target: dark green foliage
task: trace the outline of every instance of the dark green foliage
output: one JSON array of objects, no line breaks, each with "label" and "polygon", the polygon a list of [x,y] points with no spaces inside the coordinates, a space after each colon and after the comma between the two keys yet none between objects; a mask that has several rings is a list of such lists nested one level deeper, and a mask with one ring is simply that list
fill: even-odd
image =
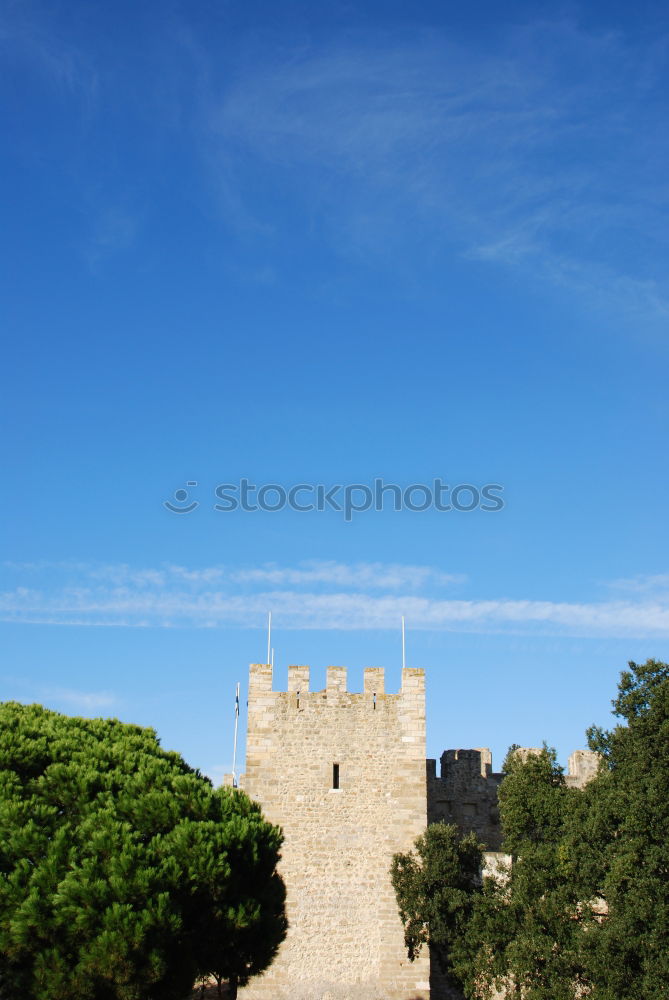
[{"label": "dark green foliage", "polygon": [[258,806],[241,793],[218,789],[186,764],[178,754],[163,752],[153,731],[111,720],[69,718],[39,707],[9,703],[0,706],[0,998],[10,1000],[184,1000],[199,973],[213,973],[242,983],[270,962],[285,932],[284,887],[275,870],[281,839],[280,831],[263,820]]},{"label": "dark green foliage", "polygon": [[500,810],[505,839],[504,848],[513,858],[513,864],[481,880],[482,848],[471,835],[462,839],[455,828],[434,824],[416,843],[418,857],[412,854],[395,856],[392,872],[410,959],[427,940],[452,980],[469,997],[488,997],[497,989],[514,990],[526,1000],[566,1000],[573,997],[573,982],[584,982],[578,951],[580,911],[560,845],[574,794],[567,789],[553,751],[546,748],[538,755],[521,756],[513,746],[505,763],[506,776],[500,792]]},{"label": "dark green foliage", "polygon": [[588,745],[602,755],[602,765],[596,777],[582,790],[567,788],[553,751],[545,747],[538,755],[523,755],[513,746],[505,763],[506,776],[499,792],[504,845],[514,862],[506,876],[484,879],[481,891],[457,893],[460,879],[471,880],[471,857],[458,873],[462,861],[456,847],[430,856],[427,884],[415,858],[395,859],[405,881],[395,883],[410,956],[427,940],[436,946],[468,998],[488,998],[496,988],[526,1000],[665,1000],[669,995],[669,665],[651,659],[624,672],[612,707],[622,721],[611,732],[592,727]]},{"label": "dark green foliage", "polygon": [[415,841],[415,852],[395,855],[391,869],[391,877],[405,930],[405,941],[410,960],[414,960],[423,945],[429,942],[432,953],[437,958],[442,969],[456,986],[462,985],[462,962],[469,958],[462,947],[467,925],[472,913],[475,897],[481,893],[482,848],[473,834],[461,838],[455,826],[437,823],[429,826],[426,833]]},{"label": "dark green foliage", "polygon": [[[581,954],[584,921],[588,919],[575,888],[570,857],[564,849],[564,839],[579,792],[567,788],[554,751],[544,746],[540,753],[524,756],[513,748],[505,763],[506,776],[500,790],[500,812],[504,834],[503,849],[513,857],[508,881],[490,889],[498,908],[492,908],[492,933],[496,935],[496,964],[490,971],[511,981],[525,1000],[569,1000],[575,996],[575,988],[587,987]],[[477,928],[482,949],[489,932],[486,921],[481,919]],[[497,910],[501,910],[506,935],[498,933],[499,916]]]},{"label": "dark green foliage", "polygon": [[605,769],[585,790],[581,827],[572,830],[571,849],[577,852],[581,892],[589,897],[601,897],[607,904],[609,914],[598,921],[597,932],[586,939],[586,958],[591,978],[597,983],[597,1000],[658,1000],[669,996],[669,665],[651,659],[641,666],[631,662],[629,671],[622,673],[618,697],[613,701],[614,711],[624,722],[608,732],[593,728],[589,732],[590,746],[604,755]]}]

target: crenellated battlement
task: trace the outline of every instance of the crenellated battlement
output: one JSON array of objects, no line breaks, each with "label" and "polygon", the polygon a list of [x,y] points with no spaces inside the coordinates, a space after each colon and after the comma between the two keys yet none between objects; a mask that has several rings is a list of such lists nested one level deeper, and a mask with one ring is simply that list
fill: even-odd
[{"label": "crenellated battlement", "polygon": [[[428,801],[429,822],[443,821],[456,824],[463,833],[473,831],[489,850],[496,851],[500,849],[502,836],[498,804],[498,793],[505,774],[492,772],[492,752],[487,748],[445,750],[440,759],[441,769],[437,776],[436,760],[427,759]],[[600,759],[599,755],[589,750],[580,750],[570,754],[565,782],[568,787],[581,788],[596,774]],[[542,753],[540,748],[520,747],[514,752],[523,759]]]},{"label": "crenellated battlement", "polygon": [[456,767],[463,774],[485,778],[490,777],[492,773],[492,755],[489,748],[476,748],[472,749],[449,749],[443,753],[440,760],[442,778]]},{"label": "crenellated battlement", "polygon": [[479,839],[490,850],[499,850],[501,842],[501,829],[499,824],[498,793],[503,775],[492,771],[492,755],[489,748],[478,748],[469,749],[449,749],[442,754],[440,760],[440,774],[437,776],[436,761],[427,759],[428,794],[428,816],[430,822],[442,821],[456,824],[462,832],[474,831]]},{"label": "crenellated battlement", "polygon": [[294,692],[306,694],[310,691],[310,666],[303,666],[293,665],[288,667],[288,692]]},{"label": "crenellated battlement", "polygon": [[395,694],[385,694],[385,669],[381,667],[365,667],[363,673],[363,692],[349,692],[347,684],[347,668],[343,666],[328,666],[326,672],[326,687],[320,691],[310,691],[310,667],[306,665],[289,665],[287,691],[278,691],[273,688],[273,673],[271,664],[250,664],[249,693],[250,698],[263,693],[277,696],[293,694],[299,695],[301,700],[308,696],[347,695],[354,703],[356,699],[389,697],[393,698],[424,697],[425,685],[424,669],[403,667],[401,689]]}]

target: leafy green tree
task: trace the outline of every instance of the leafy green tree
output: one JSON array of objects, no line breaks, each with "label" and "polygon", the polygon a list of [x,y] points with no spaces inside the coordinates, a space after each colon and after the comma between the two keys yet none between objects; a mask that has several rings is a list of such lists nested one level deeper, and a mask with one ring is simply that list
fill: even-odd
[{"label": "leafy green tree", "polygon": [[617,697],[613,702],[614,714],[622,721],[608,732],[593,726],[588,733],[590,747],[602,754],[604,766],[597,778],[586,787],[583,802],[571,834],[570,845],[582,899],[602,899],[607,911],[598,918],[593,933],[585,936],[584,949],[590,977],[597,986],[596,1000],[660,1000],[669,994],[669,664],[651,659],[641,665],[629,662],[629,670],[622,673]]},{"label": "leafy green tree", "polygon": [[522,755],[512,746],[505,762],[505,778],[500,790],[500,811],[505,840],[503,847],[512,857],[512,864],[481,879],[483,853],[472,834],[462,839],[455,828],[434,824],[416,843],[417,854],[395,856],[392,873],[409,956],[413,958],[423,943],[428,942],[453,983],[469,998],[487,998],[500,989],[527,1000],[573,1000],[577,990],[588,986],[579,951],[584,916],[573,885],[573,874],[563,849],[564,833],[576,792],[567,788],[553,751],[545,747],[539,754]]},{"label": "leafy green tree", "polygon": [[436,823],[428,826],[426,832],[415,841],[415,851],[395,855],[391,867],[391,877],[404,927],[408,956],[413,962],[423,945],[428,945],[443,971],[454,986],[461,987],[468,973],[469,952],[466,946],[467,929],[476,898],[481,892],[482,847],[473,833],[462,837],[454,825]]},{"label": "leafy green tree", "polygon": [[553,751],[545,747],[539,754],[521,754],[512,746],[504,765],[505,777],[500,790],[500,812],[505,849],[513,862],[505,876],[484,879],[479,891],[475,887],[475,855],[463,849],[455,831],[434,833],[434,826],[417,843],[418,855],[396,856],[392,873],[411,957],[428,940],[468,998],[488,998],[498,989],[527,1000],[661,1000],[669,996],[669,664],[650,659],[642,666],[632,662],[622,675],[613,708],[621,722],[608,732],[593,726],[587,735],[590,748],[602,754],[601,770],[584,789],[567,788]]},{"label": "leafy green tree", "polygon": [[[490,930],[482,920],[477,928],[481,945],[490,931],[497,933],[497,969],[523,1000],[570,1000],[590,987],[581,953],[584,924],[588,916],[577,891],[570,856],[565,850],[564,841],[579,791],[567,788],[561,768],[556,761],[555,750],[544,747],[539,753],[521,754],[516,747],[511,749],[504,764],[505,777],[500,789],[500,814],[504,838],[502,847],[512,858],[508,880],[495,888],[498,904]],[[499,934],[499,911],[503,916],[504,934]]]},{"label": "leafy green tree", "polygon": [[36,705],[0,704],[0,998],[13,1000],[183,1000],[199,974],[213,973],[240,985],[270,962],[285,933],[284,888],[275,868],[282,839],[280,831],[263,820],[259,807],[240,792],[214,788],[177,754],[161,750],[154,731],[110,720],[69,718]]}]

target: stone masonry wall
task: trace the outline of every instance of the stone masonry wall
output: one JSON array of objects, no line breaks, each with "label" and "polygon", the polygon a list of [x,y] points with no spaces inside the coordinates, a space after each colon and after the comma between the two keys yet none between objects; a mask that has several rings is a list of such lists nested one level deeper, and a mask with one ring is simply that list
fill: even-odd
[{"label": "stone masonry wall", "polygon": [[[473,831],[489,852],[500,852],[502,836],[498,805],[498,793],[504,774],[492,772],[492,755],[488,748],[454,749],[445,751],[440,758],[441,770],[437,777],[435,760],[427,759],[428,809],[428,821],[454,823],[464,834]],[[570,755],[565,780],[567,787],[582,788],[596,774],[599,763],[599,755],[589,750],[578,750]],[[517,753],[525,755],[541,753],[540,748],[519,748]]]},{"label": "stone masonry wall", "polygon": [[440,776],[436,775],[436,760],[427,760],[428,800],[428,818],[430,823],[441,821],[454,824],[464,833],[473,831],[489,851],[500,851],[501,833],[498,804],[498,793],[503,774],[492,772],[492,755],[488,748],[452,749],[442,753]]},{"label": "stone masonry wall", "polygon": [[344,667],[328,667],[325,691],[309,692],[309,667],[289,667],[288,692],[273,691],[271,666],[254,664],[250,669],[246,772],[241,785],[261,806],[266,817],[283,828],[285,839],[280,867],[287,889],[288,936],[271,968],[239,993],[246,1000],[261,998],[301,1000],[426,1000],[429,996],[429,961],[426,953],[413,963],[408,961],[389,871],[393,853],[409,850],[427,823],[425,760],[425,695],[423,670],[406,668],[402,673],[402,688],[398,694],[385,694],[382,668],[365,669],[363,693],[348,693]]}]

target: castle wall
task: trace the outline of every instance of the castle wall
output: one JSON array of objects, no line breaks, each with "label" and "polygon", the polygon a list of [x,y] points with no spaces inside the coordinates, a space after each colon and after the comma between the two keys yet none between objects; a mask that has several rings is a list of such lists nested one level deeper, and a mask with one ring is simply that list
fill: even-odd
[{"label": "castle wall", "polygon": [[345,667],[328,667],[326,691],[309,692],[309,667],[289,667],[288,692],[273,691],[271,666],[255,664],[250,669],[246,770],[243,789],[261,804],[265,817],[284,828],[285,840],[280,870],[287,887],[288,936],[271,968],[239,993],[244,999],[305,1000],[428,1000],[429,960],[425,951],[416,962],[409,962],[389,871],[393,853],[409,850],[427,823],[425,760],[425,695],[423,670],[403,669],[401,692],[386,695],[382,668],[365,669],[363,693],[347,692]]},{"label": "castle wall", "polygon": [[501,831],[498,804],[498,793],[503,775],[492,771],[492,757],[489,749],[485,748],[448,750],[442,753],[440,775],[436,776],[436,760],[427,760],[428,804],[428,822],[442,822],[455,824],[463,834],[473,831],[489,851],[499,851],[501,846]]},{"label": "castle wall", "polygon": [[[428,823],[443,821],[456,825],[462,833],[474,832],[489,852],[499,852],[503,843],[498,804],[498,793],[504,774],[492,772],[492,755],[488,748],[454,749],[445,751],[440,758],[440,775],[436,774],[436,760],[427,760]],[[600,759],[598,754],[589,750],[578,750],[570,755],[565,780],[567,787],[582,788],[596,775]],[[517,753],[523,755],[542,753],[540,748],[518,748]]]}]

